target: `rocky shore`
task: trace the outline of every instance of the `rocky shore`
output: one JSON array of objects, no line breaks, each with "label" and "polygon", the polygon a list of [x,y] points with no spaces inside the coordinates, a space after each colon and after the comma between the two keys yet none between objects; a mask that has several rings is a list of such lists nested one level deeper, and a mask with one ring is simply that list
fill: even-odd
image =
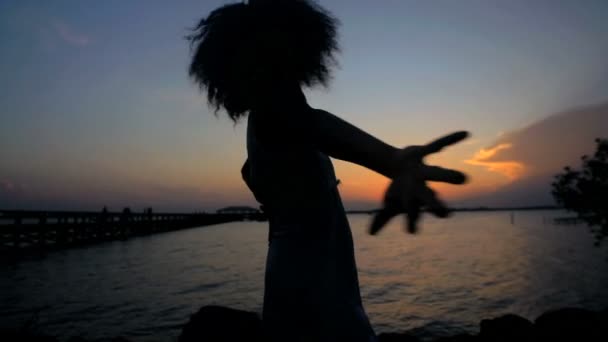
[{"label": "rocky shore", "polygon": [[[577,308],[564,308],[557,310],[546,312],[533,321],[511,314],[491,319],[485,319],[480,322],[480,333],[475,335],[464,334],[436,339],[433,342],[497,342],[518,341],[527,342],[572,341],[608,341],[608,310],[600,311],[593,311]],[[218,306],[204,306],[184,325],[177,341],[182,342],[264,342],[264,338],[261,320],[257,314]],[[29,332],[25,329],[11,331],[0,331],[0,340],[9,341],[59,342],[65,340],[54,337]],[[379,342],[424,342],[417,334],[410,332],[401,333],[383,333],[378,336]],[[126,338],[118,337],[103,342],[129,342]],[[67,342],[91,342],[82,338],[72,337]]]}]

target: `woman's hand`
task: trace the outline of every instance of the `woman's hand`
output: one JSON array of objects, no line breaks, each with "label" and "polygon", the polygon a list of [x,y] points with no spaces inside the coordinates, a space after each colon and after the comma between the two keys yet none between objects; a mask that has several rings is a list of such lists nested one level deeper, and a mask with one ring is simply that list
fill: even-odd
[{"label": "woman's hand", "polygon": [[426,181],[434,181],[455,184],[462,184],[466,182],[466,176],[461,172],[434,166],[425,165],[423,160],[427,155],[441,151],[445,147],[457,143],[469,136],[468,132],[461,131],[442,137],[424,146],[410,146],[397,151],[394,162],[396,166],[395,176],[386,191],[384,201],[384,207],[374,217],[369,233],[373,235],[379,232],[390,219],[402,213],[407,215],[407,231],[414,234],[417,230],[416,223],[420,216],[421,209],[425,209],[440,217],[447,217],[449,213],[448,208],[437,197],[433,190],[426,185]]}]

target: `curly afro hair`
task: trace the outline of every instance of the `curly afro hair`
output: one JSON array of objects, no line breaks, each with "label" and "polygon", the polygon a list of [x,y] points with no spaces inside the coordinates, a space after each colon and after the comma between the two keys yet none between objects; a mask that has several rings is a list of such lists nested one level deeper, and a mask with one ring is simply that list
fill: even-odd
[{"label": "curly afro hair", "polygon": [[189,75],[207,95],[209,104],[215,107],[216,113],[223,108],[235,122],[251,109],[248,93],[252,88],[267,87],[288,82],[310,87],[320,84],[326,86],[330,77],[330,67],[336,64],[334,53],[338,51],[337,32],[338,21],[314,2],[307,0],[250,0],[248,4],[240,3],[225,5],[211,12],[208,17],[201,19],[191,35],[187,36],[194,51],[189,69]]}]

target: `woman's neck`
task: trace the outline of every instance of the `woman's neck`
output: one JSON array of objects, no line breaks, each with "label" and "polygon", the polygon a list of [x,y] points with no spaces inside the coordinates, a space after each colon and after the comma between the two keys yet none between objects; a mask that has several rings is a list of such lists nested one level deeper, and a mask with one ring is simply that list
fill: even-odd
[{"label": "woman's neck", "polygon": [[267,87],[261,94],[259,93],[254,96],[252,109],[255,111],[268,111],[281,110],[281,111],[305,107],[308,107],[306,98],[301,88],[298,84],[292,84],[288,85],[282,84],[277,84],[271,87]]}]

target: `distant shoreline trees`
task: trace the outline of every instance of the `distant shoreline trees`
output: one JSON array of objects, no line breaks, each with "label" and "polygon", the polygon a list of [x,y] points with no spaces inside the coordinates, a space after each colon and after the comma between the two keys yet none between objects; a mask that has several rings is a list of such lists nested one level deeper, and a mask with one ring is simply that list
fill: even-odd
[{"label": "distant shoreline trees", "polygon": [[563,173],[556,175],[555,180],[552,184],[552,194],[556,201],[567,210],[575,212],[579,219],[588,224],[595,236],[596,240],[595,245],[599,246],[608,235],[608,139],[598,139],[596,141],[597,147],[595,153],[592,157],[585,155],[581,157],[582,161],[582,170],[574,170],[568,166],[564,168]]}]

